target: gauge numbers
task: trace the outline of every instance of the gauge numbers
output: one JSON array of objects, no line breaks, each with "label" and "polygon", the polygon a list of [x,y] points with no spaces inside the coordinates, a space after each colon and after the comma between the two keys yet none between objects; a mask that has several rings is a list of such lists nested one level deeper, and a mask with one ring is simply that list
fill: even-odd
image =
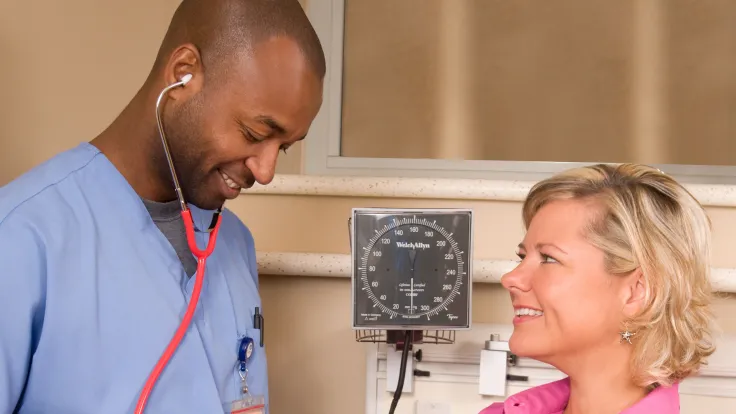
[{"label": "gauge numbers", "polygon": [[355,209],[351,220],[353,271],[353,327],[361,329],[465,329],[470,327],[470,311],[472,283],[470,277],[470,253],[472,246],[472,212],[468,210],[446,209],[416,210],[370,209]]}]

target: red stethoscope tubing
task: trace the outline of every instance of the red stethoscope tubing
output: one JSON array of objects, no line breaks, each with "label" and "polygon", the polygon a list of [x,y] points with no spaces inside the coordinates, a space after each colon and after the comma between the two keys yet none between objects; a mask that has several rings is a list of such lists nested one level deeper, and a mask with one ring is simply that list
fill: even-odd
[{"label": "red stethoscope tubing", "polygon": [[205,273],[206,261],[214,250],[222,216],[218,215],[216,223],[212,231],[210,232],[208,244],[205,250],[199,249],[196,243],[194,227],[190,209],[187,209],[181,212],[185,226],[186,234],[189,247],[194,255],[197,259],[197,265],[196,278],[190,301],[183,319],[167,347],[150,374],[141,393],[135,410],[135,414],[142,414],[151,392],[159,377],[165,367],[176,350],[187,331],[190,324],[199,299]]}]

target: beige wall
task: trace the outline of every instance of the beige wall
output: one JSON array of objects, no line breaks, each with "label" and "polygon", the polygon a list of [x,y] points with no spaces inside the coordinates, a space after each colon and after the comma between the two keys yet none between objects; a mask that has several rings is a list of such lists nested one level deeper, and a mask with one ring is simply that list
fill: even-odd
[{"label": "beige wall", "polygon": [[[176,4],[175,0],[108,2],[89,0],[44,1],[0,0],[0,78],[3,82],[0,104],[0,185],[57,152],[91,138],[111,120],[134,93],[146,75],[168,19]],[[350,327],[350,285],[348,280],[270,276],[261,275],[271,380],[274,414],[301,413],[337,414],[362,412],[364,404],[365,366],[362,346],[356,343]],[[475,256],[479,258],[512,258],[521,230],[518,203],[252,195],[245,195],[229,205],[254,232],[259,251],[348,252],[347,219],[353,206],[474,207],[477,213],[476,246]],[[507,296],[497,285],[477,284],[474,288],[474,321],[507,323],[511,315]],[[736,230],[736,209],[709,209],[715,225],[714,266],[736,267],[732,235]],[[729,332],[736,332],[736,297],[718,299],[717,306],[719,320]],[[280,171],[299,172],[299,150],[282,159]],[[309,314],[301,310],[306,306],[314,307]]]}]

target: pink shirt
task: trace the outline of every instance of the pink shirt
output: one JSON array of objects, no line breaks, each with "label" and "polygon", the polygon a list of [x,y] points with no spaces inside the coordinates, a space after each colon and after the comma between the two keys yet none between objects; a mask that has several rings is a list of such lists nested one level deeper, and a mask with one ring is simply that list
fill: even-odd
[{"label": "pink shirt", "polygon": [[[504,401],[495,403],[483,410],[479,414],[562,414],[568,402],[570,391],[569,378],[532,388],[511,396]],[[676,414],[680,413],[678,386],[677,384],[672,387],[658,387],[637,403],[621,412],[621,414]]]}]

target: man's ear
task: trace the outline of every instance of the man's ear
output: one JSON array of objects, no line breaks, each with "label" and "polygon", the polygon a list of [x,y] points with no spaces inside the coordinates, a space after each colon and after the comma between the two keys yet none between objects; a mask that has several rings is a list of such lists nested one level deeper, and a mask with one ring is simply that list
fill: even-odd
[{"label": "man's ear", "polygon": [[625,276],[622,286],[623,312],[625,317],[631,318],[639,314],[644,307],[648,287],[641,267],[639,267]]},{"label": "man's ear", "polygon": [[204,75],[200,52],[198,48],[191,44],[184,44],[175,49],[172,53],[163,75],[167,86],[180,81],[187,75],[191,75],[191,78],[184,87],[172,89],[169,93],[169,99],[185,99],[190,97],[197,93],[202,88]]}]

